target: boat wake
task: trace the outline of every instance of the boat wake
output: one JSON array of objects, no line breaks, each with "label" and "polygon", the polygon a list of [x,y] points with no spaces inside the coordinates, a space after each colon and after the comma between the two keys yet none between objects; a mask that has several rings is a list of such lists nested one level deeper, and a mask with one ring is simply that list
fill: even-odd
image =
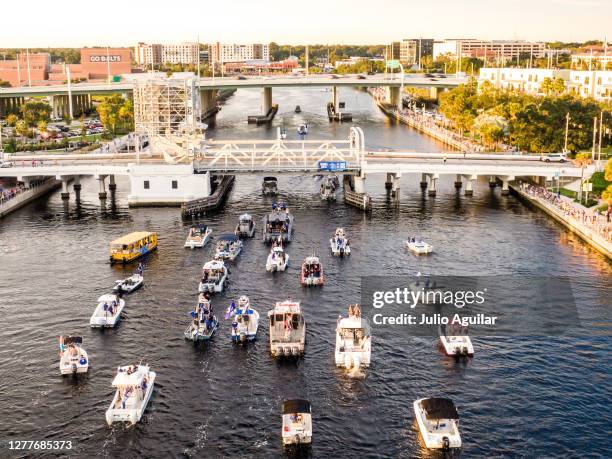
[{"label": "boat wake", "polygon": [[364,371],[363,372],[359,366],[352,366],[348,371],[348,377],[352,379],[365,379],[366,375]]}]

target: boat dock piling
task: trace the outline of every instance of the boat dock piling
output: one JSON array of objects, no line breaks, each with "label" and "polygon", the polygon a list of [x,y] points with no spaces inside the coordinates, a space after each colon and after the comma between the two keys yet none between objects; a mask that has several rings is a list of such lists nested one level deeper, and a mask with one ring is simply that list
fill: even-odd
[{"label": "boat dock piling", "polygon": [[181,206],[181,214],[184,219],[193,218],[219,208],[226,198],[233,185],[235,179],[235,175],[223,175],[210,196],[185,202]]}]

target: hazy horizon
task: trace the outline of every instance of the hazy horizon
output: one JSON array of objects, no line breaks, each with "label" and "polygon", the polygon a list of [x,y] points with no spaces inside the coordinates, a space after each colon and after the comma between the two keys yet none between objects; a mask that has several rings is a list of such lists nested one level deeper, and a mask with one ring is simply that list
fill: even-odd
[{"label": "hazy horizon", "polygon": [[47,2],[35,0],[27,3],[9,3],[2,6],[1,48],[30,48],[105,46],[133,46],[139,41],[161,43],[192,42],[276,42],[280,44],[335,44],[376,45],[407,38],[422,37],[439,39],[450,38],[517,39],[540,41],[580,42],[604,39],[606,35],[612,36],[612,0],[506,0],[505,4],[493,5],[487,0],[437,0],[428,4],[411,0],[380,0],[374,3],[361,0],[311,1],[307,4],[280,0],[230,0],[202,3],[187,1],[159,4],[141,1],[127,2],[108,0],[102,5],[65,0],[61,7],[54,7]]}]

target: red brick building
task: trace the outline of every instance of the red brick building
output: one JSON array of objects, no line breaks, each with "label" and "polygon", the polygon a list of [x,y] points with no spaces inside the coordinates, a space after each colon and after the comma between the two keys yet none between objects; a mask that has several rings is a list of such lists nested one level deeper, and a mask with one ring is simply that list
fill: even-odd
[{"label": "red brick building", "polygon": [[82,73],[87,74],[89,79],[103,79],[108,78],[109,74],[112,76],[131,73],[131,48],[81,48],[81,66]]},{"label": "red brick building", "polygon": [[0,60],[0,80],[8,81],[13,87],[25,85],[38,85],[45,84],[50,70],[50,55],[47,53],[30,53],[25,52],[19,53],[16,60]]}]

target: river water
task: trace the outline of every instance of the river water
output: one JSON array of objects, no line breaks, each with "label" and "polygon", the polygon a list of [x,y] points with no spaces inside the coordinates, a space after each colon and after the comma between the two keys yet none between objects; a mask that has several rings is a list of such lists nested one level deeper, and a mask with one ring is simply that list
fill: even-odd
[{"label": "river water", "polygon": [[[605,259],[543,215],[479,182],[471,199],[456,193],[451,180],[440,179],[437,198],[422,196],[416,176],[402,176],[402,200],[398,209],[386,199],[383,176],[368,178],[367,190],[375,199],[371,216],[338,202],[329,204],[318,200],[318,183],[309,175],[279,176],[281,196],[295,214],[295,237],[287,250],[292,260],[288,272],[272,275],[264,272],[268,249],[258,237],[247,241],[238,261],[232,264],[228,290],[212,299],[218,313],[241,294],[247,294],[263,317],[274,302],[290,296],[302,302],[307,322],[306,357],[294,363],[272,360],[268,350],[268,325],[261,323],[258,340],[245,348],[230,343],[230,322],[224,320],[211,343],[197,347],[183,339],[203,263],[211,258],[214,243],[199,251],[183,248],[188,225],[175,208],[127,209],[128,180],[119,178],[116,205],[100,208],[96,181],[83,181],[82,206],[65,209],[57,193],[37,201],[0,221],[0,342],[0,457],[33,457],[32,453],[7,450],[8,440],[72,440],[72,451],[37,453],[35,457],[280,457],[280,406],[285,398],[307,398],[312,402],[314,425],[313,457],[428,457],[413,426],[412,401],[423,396],[444,395],[454,399],[460,414],[464,457],[507,456],[610,456],[610,294],[612,267]],[[336,317],[351,303],[359,301],[361,275],[412,275],[418,271],[452,275],[529,275],[570,277],[582,328],[562,336],[474,337],[475,357],[460,363],[439,352],[434,338],[411,338],[390,328],[373,337],[372,364],[363,378],[351,378],[333,364]],[[134,230],[158,231],[160,249],[146,260],[145,288],[127,297],[124,318],[115,330],[90,330],[88,322],[97,298],[133,269],[107,265],[108,241]],[[142,422],[133,427],[106,426],[104,414],[114,394],[111,382],[117,366],[143,360],[158,373],[153,398]],[[372,147],[440,151],[444,147],[402,126],[392,125],[379,113],[366,93],[349,90],[341,94]],[[316,90],[275,90],[274,98],[281,108],[274,126],[283,124],[292,136],[299,122],[309,121],[311,138],[345,138],[350,124],[330,125],[324,116],[330,93]],[[248,211],[260,219],[273,201],[260,195],[261,176],[239,176],[224,209],[202,220],[218,234],[232,231],[241,212]],[[209,135],[215,138],[276,136],[275,130],[246,125],[246,115],[259,112],[259,92],[242,90],[229,99]],[[77,381],[59,376],[57,338],[61,334],[82,334],[91,365],[89,374]],[[321,257],[329,280],[323,289],[301,289],[298,278],[300,261],[315,250]],[[347,259],[332,258],[326,241],[337,226],[346,228],[354,253]],[[402,248],[402,240],[413,234],[422,234],[437,247],[433,255],[417,259]],[[299,116],[292,112],[296,103],[304,110]]]}]

